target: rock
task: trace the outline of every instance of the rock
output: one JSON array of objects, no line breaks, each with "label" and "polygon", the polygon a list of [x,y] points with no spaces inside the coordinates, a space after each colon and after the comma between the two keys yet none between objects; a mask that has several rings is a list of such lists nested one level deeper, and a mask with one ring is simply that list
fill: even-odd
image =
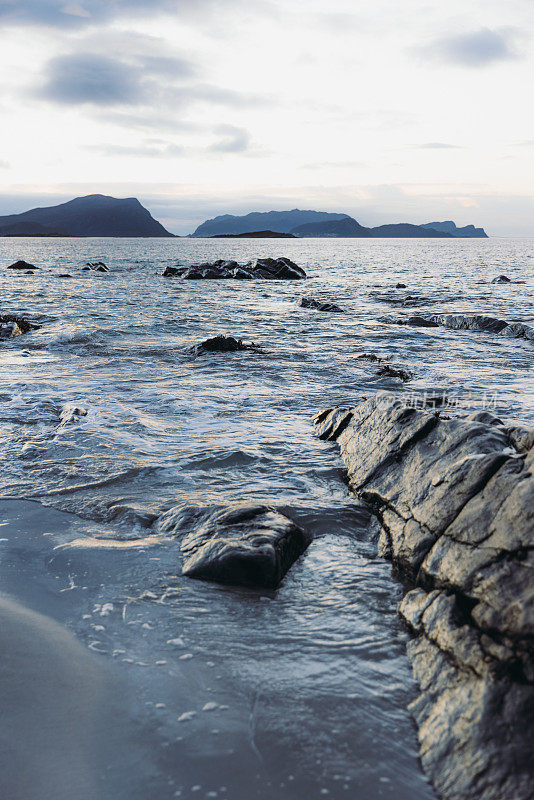
[{"label": "rock", "polygon": [[241,266],[235,261],[218,260],[214,262],[186,267],[166,267],[161,276],[166,277],[181,277],[188,280],[211,279],[248,279],[289,280],[302,279],[306,278],[306,272],[288,258],[281,258],[275,259],[267,258],[265,259],[257,259]]},{"label": "rock", "polygon": [[494,333],[513,338],[523,338],[534,341],[534,328],[522,323],[509,323],[503,320],[483,315],[453,314],[437,314],[426,317],[416,316],[396,318],[390,317],[381,317],[379,321],[392,324],[407,325],[413,325],[421,327],[436,327],[440,325],[457,330],[468,330]]},{"label": "rock", "polygon": [[302,297],[299,303],[301,307],[314,309],[320,311],[324,312],[343,313],[343,309],[335,304],[327,302],[321,302],[316,300],[312,298]]},{"label": "rock", "polygon": [[22,270],[35,270],[40,268],[34,265],[29,263],[22,260],[20,260],[8,266],[7,269]]},{"label": "rock", "polygon": [[402,283],[397,283],[395,288],[397,289],[404,288],[402,289],[406,288],[406,284]]},{"label": "rock", "polygon": [[87,267],[94,271],[104,272],[108,272],[110,271],[106,264],[103,264],[105,263],[98,261],[100,262],[87,262]]},{"label": "rock", "polygon": [[426,318],[416,315],[415,316],[395,318],[387,316],[379,318],[379,321],[389,323],[387,324],[408,325],[418,327],[439,327],[438,323]]},{"label": "rock", "polygon": [[32,270],[27,270],[24,274],[31,275],[35,274],[34,273]]},{"label": "rock", "polygon": [[207,353],[221,353],[243,351],[250,351],[258,353],[262,352],[261,348],[253,343],[247,344],[240,339],[229,336],[218,335],[194,346],[189,350],[196,355]]},{"label": "rock", "polygon": [[494,278],[491,282],[493,284],[507,283],[511,283],[512,281],[508,277],[504,275],[500,275],[500,276]]},{"label": "rock", "polygon": [[161,516],[156,526],[158,531],[182,535],[181,548],[183,556],[182,574],[195,578],[226,584],[273,589],[277,587],[288,570],[309,545],[311,537],[306,531],[270,506],[236,504],[221,510],[203,509],[197,506],[177,506]]},{"label": "rock", "polygon": [[92,267],[86,266],[82,268],[82,271],[92,271],[91,268]]},{"label": "rock", "polygon": [[31,322],[19,316],[10,314],[0,314],[0,339],[6,339],[13,338],[24,333],[40,328],[40,325]]},{"label": "rock", "polygon": [[381,362],[383,359],[377,356],[376,354],[372,353],[362,353],[357,356],[357,359],[366,360],[373,362]]},{"label": "rock", "polygon": [[406,407],[399,401],[382,402],[377,396],[353,408],[340,408],[322,412],[314,420],[319,437],[339,443],[352,490],[371,505],[381,524],[379,551],[390,558],[410,590],[399,608],[414,637],[407,649],[421,693],[410,707],[419,728],[422,762],[439,796],[448,800],[528,800],[534,790],[534,762],[531,756],[534,724],[534,431],[515,425],[506,425],[487,411],[460,419],[445,419],[438,414]]},{"label": "rock", "polygon": [[55,276],[58,278],[70,278],[74,277],[70,274],[66,273],[62,273]]},{"label": "rock", "polygon": [[379,376],[396,378],[400,378],[401,380],[406,381],[410,380],[414,375],[408,371],[403,369],[399,369],[386,365],[378,370],[376,374]]},{"label": "rock", "polygon": [[71,404],[66,404],[61,411],[59,416],[60,422],[60,428],[72,423],[78,422],[80,418],[87,416],[87,411],[85,408]]}]

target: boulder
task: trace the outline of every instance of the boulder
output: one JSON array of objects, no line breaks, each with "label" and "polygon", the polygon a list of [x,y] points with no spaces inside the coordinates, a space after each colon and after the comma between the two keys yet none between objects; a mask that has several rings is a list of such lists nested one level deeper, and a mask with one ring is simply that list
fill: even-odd
[{"label": "boulder", "polygon": [[193,346],[190,350],[193,354],[198,355],[206,353],[222,353],[242,351],[250,351],[258,353],[262,352],[261,348],[253,343],[246,344],[240,339],[229,336],[218,335]]},{"label": "boulder", "polygon": [[20,260],[8,266],[7,269],[22,270],[35,270],[40,268],[34,265],[29,263],[22,260]]},{"label": "boulder", "polygon": [[35,329],[39,329],[40,325],[31,322],[19,316],[11,314],[0,314],[0,339],[7,339],[12,338]]},{"label": "boulder", "polygon": [[467,330],[493,333],[513,338],[523,338],[534,341],[534,328],[522,323],[510,323],[490,316],[465,314],[435,314],[427,317],[417,316],[395,318],[391,317],[383,317],[378,320],[389,324],[412,325],[422,327],[435,327],[442,326],[457,330]]},{"label": "boulder", "polygon": [[407,407],[399,401],[375,397],[354,408],[339,408],[322,412],[314,420],[319,437],[339,444],[351,487],[360,499],[368,502],[381,523],[378,552],[390,558],[408,590],[399,610],[414,636],[407,649],[421,693],[410,707],[418,726],[422,762],[439,796],[448,800],[526,800],[534,795],[534,763],[531,754],[534,727],[534,431],[519,425],[507,425],[487,411],[463,418],[447,419],[434,412]]},{"label": "boulder", "polygon": [[327,302],[321,302],[316,300],[312,298],[302,297],[299,303],[301,307],[314,309],[322,312],[343,313],[343,309],[335,304]]},{"label": "boulder", "polygon": [[156,525],[157,531],[182,536],[181,549],[183,557],[182,574],[195,578],[226,584],[273,589],[277,588],[287,571],[310,544],[311,536],[302,528],[273,508],[263,505],[250,505],[237,504],[221,509],[203,509],[197,506],[177,506],[160,517]]},{"label": "boulder", "polygon": [[500,276],[494,278],[491,282],[492,284],[511,283],[512,281],[508,277],[504,275],[500,275]]},{"label": "boulder", "polygon": [[397,283],[395,287],[397,289],[404,288],[402,289],[406,288],[406,284],[402,283]]},{"label": "boulder", "polygon": [[253,279],[286,280],[305,279],[307,273],[287,258],[274,259],[268,258],[266,259],[257,259],[241,266],[236,261],[220,260],[210,263],[205,263],[188,267],[166,267],[161,276],[166,277],[179,277],[189,280],[212,279],[229,279],[248,280]]}]

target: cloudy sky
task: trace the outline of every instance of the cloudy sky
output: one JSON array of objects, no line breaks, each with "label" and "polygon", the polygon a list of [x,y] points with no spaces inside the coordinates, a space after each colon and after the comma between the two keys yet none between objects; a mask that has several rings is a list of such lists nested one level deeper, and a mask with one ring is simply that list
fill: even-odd
[{"label": "cloudy sky", "polygon": [[399,221],[422,222],[447,219],[484,226],[493,235],[534,236],[534,0],[216,0],[0,0],[0,215],[95,192],[137,197],[174,233],[188,233],[203,219],[219,214],[299,207],[348,212],[366,226]]}]

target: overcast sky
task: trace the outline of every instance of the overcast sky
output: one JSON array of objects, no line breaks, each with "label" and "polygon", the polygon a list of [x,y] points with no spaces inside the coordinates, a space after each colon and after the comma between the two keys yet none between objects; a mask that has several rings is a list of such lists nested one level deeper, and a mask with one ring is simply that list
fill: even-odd
[{"label": "overcast sky", "polygon": [[0,215],[95,192],[137,197],[174,233],[188,233],[202,220],[217,214],[300,207],[351,213],[364,225],[403,221],[418,223],[445,219],[485,226],[490,234],[534,236],[534,0],[236,0],[0,0]]}]

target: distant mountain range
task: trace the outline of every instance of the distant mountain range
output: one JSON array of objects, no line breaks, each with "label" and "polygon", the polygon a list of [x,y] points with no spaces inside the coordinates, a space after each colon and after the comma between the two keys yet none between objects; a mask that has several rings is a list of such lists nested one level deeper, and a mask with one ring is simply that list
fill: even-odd
[{"label": "distant mountain range", "polygon": [[96,194],[78,198],[56,206],[34,209],[18,214],[0,217],[0,236],[67,236],[90,237],[173,237],[136,198],[119,199],[102,195]]},{"label": "distant mountain range", "polygon": [[267,230],[280,233],[290,233],[297,237],[370,238],[488,238],[483,228],[476,228],[472,225],[459,228],[451,221],[429,223],[422,225],[415,225],[407,223],[388,224],[370,228],[365,227],[348,215],[295,209],[290,211],[255,212],[242,216],[222,215],[203,222],[192,235],[196,237],[213,237],[226,235],[243,236],[254,231]]},{"label": "distant mountain range", "polygon": [[[413,238],[464,238],[468,237],[487,238],[485,231],[472,225],[458,228],[453,221],[433,222],[422,225],[403,223],[383,225],[371,228],[365,227],[347,214],[294,209],[290,211],[253,212],[242,216],[223,214],[200,224],[191,236],[204,238],[232,236],[260,238],[275,238],[280,235],[299,237],[368,238],[406,237]],[[18,214],[0,216],[0,236],[139,237],[173,237],[136,198],[120,199],[99,194],[93,194],[51,207],[37,208]]]}]

